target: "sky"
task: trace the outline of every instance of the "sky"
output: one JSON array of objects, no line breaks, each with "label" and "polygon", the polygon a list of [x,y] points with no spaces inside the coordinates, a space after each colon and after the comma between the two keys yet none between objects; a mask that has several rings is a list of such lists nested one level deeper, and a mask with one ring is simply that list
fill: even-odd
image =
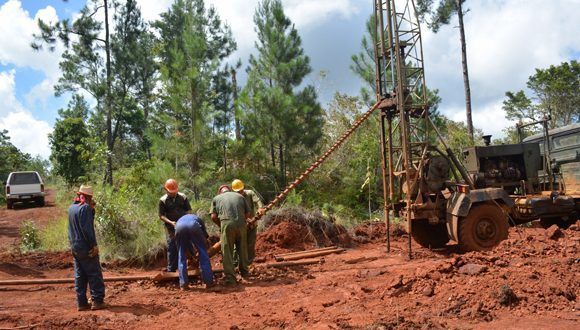
[{"label": "sky", "polygon": [[[474,126],[499,138],[503,128],[513,124],[506,120],[501,108],[505,92],[524,89],[529,76],[533,75],[536,68],[543,68],[580,58],[580,0],[466,0],[466,6],[469,10],[464,19],[472,97]],[[58,47],[55,52],[44,51],[36,52],[30,48],[39,18],[49,22],[75,17],[86,1],[38,0],[0,0],[0,126],[0,130],[6,129],[13,144],[24,152],[46,158],[50,155],[48,136],[58,115],[58,109],[65,107],[71,95],[55,98],[53,87],[60,77],[59,60],[64,48]],[[300,34],[306,54],[310,57],[313,71],[306,79],[305,83],[314,84],[318,90],[321,103],[325,108],[335,92],[357,95],[363,82],[349,70],[351,56],[359,51],[365,23],[372,11],[372,0],[282,0],[285,10]],[[465,121],[465,105],[459,36],[456,19],[435,34],[423,27],[423,48],[427,86],[431,89],[438,89],[442,100],[439,111],[456,121]],[[245,69],[250,54],[254,52],[256,37],[252,18],[258,0],[206,0],[207,5],[214,5],[220,16],[231,28],[239,48],[229,59],[230,63],[241,59]],[[173,0],[138,0],[145,20],[154,20],[171,5]]]}]

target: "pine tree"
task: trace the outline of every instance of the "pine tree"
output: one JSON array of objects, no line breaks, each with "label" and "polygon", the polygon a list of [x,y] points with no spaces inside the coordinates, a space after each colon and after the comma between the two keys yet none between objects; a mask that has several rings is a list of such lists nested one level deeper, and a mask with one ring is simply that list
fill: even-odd
[{"label": "pine tree", "polygon": [[280,0],[264,0],[258,4],[254,17],[255,28],[258,35],[258,41],[256,42],[257,56],[251,55],[248,70],[248,81],[243,93],[242,100],[245,111],[244,135],[247,139],[257,141],[265,150],[269,150],[270,161],[273,167],[278,163],[280,185],[285,186],[287,170],[293,171],[292,165],[299,162],[301,155],[309,155],[322,135],[322,118],[323,112],[318,102],[314,87],[309,85],[300,91],[296,91],[303,81],[304,77],[311,72],[310,60],[303,50],[300,36],[289,18],[285,14]]},{"label": "pine tree", "polygon": [[[96,110],[90,120],[96,124],[97,133],[106,141],[107,150],[106,159],[105,182],[113,184],[113,164],[115,153],[115,142],[129,132],[133,135],[140,135],[139,131],[144,125],[135,103],[135,95],[140,93],[135,74],[137,68],[132,58],[138,50],[145,51],[144,47],[138,48],[140,37],[144,37],[146,29],[134,0],[128,0],[122,3],[112,0],[91,0],[81,11],[79,17],[71,23],[68,19],[49,25],[39,19],[40,35],[35,35],[36,41],[31,46],[38,50],[46,43],[52,51],[60,40],[66,47],[60,66],[63,73],[55,87],[55,94],[59,96],[67,92],[76,92],[81,89],[89,93],[97,102]],[[111,31],[109,20],[111,8],[115,9],[115,31]],[[103,24],[94,16],[98,13],[102,14],[104,24],[104,38],[100,36],[103,32]]]},{"label": "pine tree", "polygon": [[433,7],[433,0],[417,0],[418,15],[424,22],[430,15],[430,21],[428,25],[433,32],[437,33],[442,26],[449,24],[453,15],[457,14],[459,26],[462,61],[462,65],[464,81],[464,86],[466,109],[466,118],[467,128],[472,144],[474,143],[474,131],[472,117],[471,90],[470,87],[467,60],[466,42],[463,18],[464,15],[463,4],[466,0],[440,0],[436,8]]},{"label": "pine tree", "polygon": [[[202,168],[203,158],[214,154],[215,144],[206,142],[212,140],[212,123],[211,90],[212,78],[217,74],[223,60],[237,48],[229,27],[222,23],[218,15],[213,7],[206,8],[203,0],[176,0],[170,9],[161,15],[161,19],[153,24],[159,34],[156,47],[159,51],[162,88],[162,104],[156,116],[163,122],[157,133],[168,139],[175,135],[179,143],[186,145],[182,150],[186,151],[187,162],[192,178],[198,177]],[[197,193],[198,185],[193,181],[193,191]]]}]

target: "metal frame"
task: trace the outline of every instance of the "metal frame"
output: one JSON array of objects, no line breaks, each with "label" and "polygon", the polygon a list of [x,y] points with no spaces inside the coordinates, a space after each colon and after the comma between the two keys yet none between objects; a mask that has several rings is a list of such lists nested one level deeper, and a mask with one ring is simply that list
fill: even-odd
[{"label": "metal frame", "polygon": [[[429,129],[431,125],[429,118],[420,25],[416,15],[416,10],[413,0],[375,0],[374,5],[376,42],[375,47],[376,81],[377,100],[380,104],[381,144],[384,196],[384,215],[387,226],[387,250],[390,251],[390,225],[389,210],[393,210],[395,204],[403,206],[409,232],[408,253],[410,259],[412,256],[411,242],[412,224],[411,217],[413,204],[417,195],[413,194],[418,180],[422,174],[429,146]],[[395,164],[394,159],[399,159]]]}]

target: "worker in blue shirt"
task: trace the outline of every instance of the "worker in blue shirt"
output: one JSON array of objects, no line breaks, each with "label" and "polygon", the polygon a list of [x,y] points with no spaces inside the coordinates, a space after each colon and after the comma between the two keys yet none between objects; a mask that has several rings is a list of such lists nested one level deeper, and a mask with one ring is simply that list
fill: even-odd
[{"label": "worker in blue shirt", "polygon": [[179,218],[175,226],[175,235],[178,251],[178,264],[179,282],[181,290],[187,290],[189,281],[187,271],[187,253],[194,255],[193,246],[197,250],[201,277],[207,289],[213,285],[213,273],[211,267],[210,258],[207,251],[208,244],[206,239],[209,237],[203,221],[195,215],[187,214]]},{"label": "worker in blue shirt", "polygon": [[[75,284],[75,288],[77,296],[77,307],[79,311],[104,309],[105,305],[104,301],[105,293],[105,287],[99,257],[99,252],[94,227],[94,204],[92,199],[93,195],[92,187],[81,185],[73,204],[70,207],[68,211],[68,236],[74,260]],[[86,295],[87,285],[89,286],[92,303],[92,307],[88,302]]]}]

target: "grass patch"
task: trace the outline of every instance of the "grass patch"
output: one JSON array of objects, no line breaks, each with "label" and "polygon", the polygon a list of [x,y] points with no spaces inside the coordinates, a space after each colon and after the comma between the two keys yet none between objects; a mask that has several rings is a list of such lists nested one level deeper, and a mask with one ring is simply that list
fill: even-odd
[{"label": "grass patch", "polygon": [[56,220],[49,223],[40,231],[40,249],[44,251],[64,251],[70,249],[68,238],[68,217],[61,217]]}]

